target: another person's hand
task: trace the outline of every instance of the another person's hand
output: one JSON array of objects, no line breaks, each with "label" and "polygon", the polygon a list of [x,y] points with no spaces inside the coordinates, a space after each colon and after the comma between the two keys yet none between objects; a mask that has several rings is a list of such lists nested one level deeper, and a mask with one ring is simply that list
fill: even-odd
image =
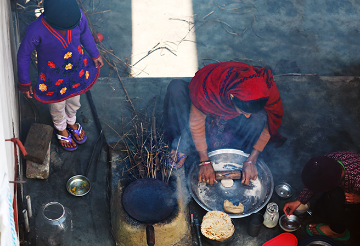
[{"label": "another person's hand", "polygon": [[301,202],[297,200],[291,202],[289,202],[284,205],[283,211],[287,216],[292,215],[295,210],[301,205]]},{"label": "another person's hand", "polygon": [[99,58],[93,59],[93,60],[95,64],[95,66],[97,69],[99,65],[101,68],[104,64],[103,60],[101,56],[97,57]]},{"label": "another person's hand", "polygon": [[345,191],[345,197],[347,202],[352,203],[360,203],[360,196],[359,194],[351,193],[346,193]]},{"label": "another person's hand", "polygon": [[255,163],[251,162],[253,161],[246,161],[244,162],[242,172],[242,178],[241,183],[248,185],[250,180],[256,180],[258,175],[258,172]]},{"label": "another person's hand", "polygon": [[22,93],[28,98],[33,98],[32,95],[33,95],[33,91],[31,85],[29,91],[25,92]]},{"label": "another person's hand", "polygon": [[206,182],[206,183],[211,185],[217,182],[215,179],[215,172],[211,164],[207,165],[204,165],[199,167],[198,181],[201,182]]}]

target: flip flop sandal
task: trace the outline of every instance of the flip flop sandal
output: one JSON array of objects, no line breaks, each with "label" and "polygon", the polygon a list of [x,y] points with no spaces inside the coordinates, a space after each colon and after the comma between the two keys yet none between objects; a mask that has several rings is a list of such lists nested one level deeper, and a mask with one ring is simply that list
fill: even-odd
[{"label": "flip flop sandal", "polygon": [[180,158],[180,155],[178,151],[177,154],[177,163],[179,163],[179,161],[187,157],[186,153],[185,155],[184,153]]},{"label": "flip flop sandal", "polygon": [[72,138],[73,140],[71,133],[68,131],[69,136],[67,137],[57,134],[55,130],[54,129],[54,133],[57,137],[59,141],[60,146],[65,150],[68,151],[75,151],[78,147],[79,146],[70,147],[66,147],[62,145],[60,141],[62,140],[68,142],[72,143]]},{"label": "flip flop sandal", "polygon": [[[345,235],[341,237],[330,237],[324,234],[320,229],[321,226],[326,224],[322,223],[319,223],[315,228],[317,232],[319,232],[321,235],[326,236],[333,239],[340,241],[346,241],[350,239],[350,233],[347,229]],[[309,225],[306,226],[306,231],[308,235],[313,236],[315,235],[310,231]]]},{"label": "flip flop sandal", "polygon": [[[70,131],[73,134],[71,135],[78,134],[79,138],[80,136],[80,132],[81,134],[82,129],[81,125],[78,123],[75,124],[78,126],[78,129],[74,129],[69,127],[67,128],[69,132]],[[87,140],[87,136],[85,132],[83,139],[81,140],[77,140],[75,136],[74,136],[73,140],[74,138],[75,143],[80,144],[86,143],[84,142]]]},{"label": "flip flop sandal", "polygon": [[[177,155],[177,159],[176,164],[173,164],[172,167],[174,169],[180,169],[182,166],[178,168],[176,166],[177,163],[179,163],[179,161],[187,157],[187,155],[185,154],[181,156],[180,155],[178,151],[176,154]],[[170,164],[171,163],[174,161],[170,160]]]}]

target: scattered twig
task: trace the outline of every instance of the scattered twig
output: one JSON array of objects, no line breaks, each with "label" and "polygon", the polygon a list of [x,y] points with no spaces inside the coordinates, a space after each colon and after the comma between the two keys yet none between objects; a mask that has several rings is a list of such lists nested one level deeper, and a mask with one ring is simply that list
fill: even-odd
[{"label": "scattered twig", "polygon": [[105,13],[110,11],[112,10],[103,10],[105,11],[94,12],[87,14],[89,15],[93,15]]},{"label": "scattered twig", "polygon": [[[180,144],[181,138],[181,137],[180,135],[177,146],[175,153],[175,158],[171,160],[174,161],[176,164],[177,158],[178,148]],[[169,175],[168,178],[166,182],[168,184],[170,176],[171,176],[171,173],[174,167],[172,164],[173,163],[169,163],[171,164]]]},{"label": "scattered twig", "polygon": [[255,10],[251,9],[247,11],[243,12],[234,12],[231,10],[236,10],[241,9],[241,7],[237,8],[233,8],[229,9],[224,8],[219,5],[218,4],[218,8],[228,13],[233,14],[238,14],[240,15],[252,12],[253,11]]},{"label": "scattered twig", "polygon": [[224,30],[230,34],[240,36],[240,34],[236,32],[234,28],[232,26],[225,22],[219,19],[216,20],[216,21],[228,27],[232,30],[232,32],[227,30],[228,29],[224,28],[224,27],[223,25]]},{"label": "scattered twig", "polygon": [[316,74],[308,74],[294,73],[285,73],[287,74],[283,74],[273,75],[276,76],[319,76]]},{"label": "scattered twig", "polygon": [[220,61],[215,59],[209,58],[202,58],[202,60],[211,60],[216,62],[220,62]]},{"label": "scattered twig", "polygon": [[133,66],[134,66],[147,57],[152,53],[158,50],[163,50],[163,49],[167,50],[174,55],[177,56],[176,54],[167,47],[165,47],[161,46],[163,47],[158,47],[149,51],[148,52],[146,55],[132,65]]},{"label": "scattered twig", "polygon": [[189,24],[194,24],[196,23],[187,20],[176,18],[169,18],[169,20],[177,20],[185,22]]},{"label": "scattered twig", "polygon": [[136,112],[135,106],[133,104],[127,91],[123,82],[116,66],[113,67],[116,72],[117,75],[123,89],[126,97],[126,99],[129,103],[130,104],[133,111],[134,112]]},{"label": "scattered twig", "polygon": [[16,5],[24,9],[25,9],[27,8],[22,5],[18,3],[16,3]]},{"label": "scattered twig", "polygon": [[251,23],[251,27],[253,32],[258,38],[263,39],[263,38],[258,35],[255,31],[253,27],[254,22],[256,25],[256,15],[254,15],[254,18],[252,22]]},{"label": "scattered twig", "polygon": [[203,20],[215,12],[213,11],[211,11],[211,12],[204,16],[203,19]]}]

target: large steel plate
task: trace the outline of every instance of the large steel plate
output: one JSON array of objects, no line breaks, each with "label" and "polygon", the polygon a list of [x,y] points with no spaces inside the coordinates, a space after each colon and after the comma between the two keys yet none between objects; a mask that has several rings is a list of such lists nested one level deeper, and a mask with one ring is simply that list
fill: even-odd
[{"label": "large steel plate", "polygon": [[[232,218],[241,218],[257,212],[265,206],[271,198],[274,187],[273,178],[271,172],[265,163],[259,158],[257,161],[258,179],[250,181],[249,185],[245,185],[241,183],[241,180],[234,180],[234,184],[232,187],[228,188],[223,187],[220,182],[211,185],[207,185],[202,182],[198,182],[198,165],[194,164],[191,169],[187,180],[190,193],[196,202],[203,208],[208,211],[218,210],[219,211],[223,211],[223,203],[226,199],[236,205],[240,202],[244,205],[244,212],[239,214],[228,214]],[[214,171],[242,170],[243,163],[249,155],[240,150],[232,149],[219,149],[209,153],[209,157],[213,164]]]}]

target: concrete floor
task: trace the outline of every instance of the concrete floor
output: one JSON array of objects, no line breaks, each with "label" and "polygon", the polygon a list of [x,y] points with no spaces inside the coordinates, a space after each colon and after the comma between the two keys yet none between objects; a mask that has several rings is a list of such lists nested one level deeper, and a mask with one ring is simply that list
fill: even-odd
[{"label": "concrete floor", "polygon": [[[276,148],[271,144],[267,146],[261,156],[272,171],[275,185],[281,181],[285,181],[292,185],[296,193],[291,199],[281,200],[275,193],[270,200],[276,202],[281,209],[285,203],[296,197],[302,187],[301,179],[299,174],[307,160],[313,156],[321,155],[338,150],[360,151],[358,125],[360,108],[360,80],[355,77],[312,77],[276,76],[275,80],[279,88],[284,104],[284,119],[280,130],[283,135],[288,138],[283,146]],[[73,210],[74,232],[74,245],[113,245],[110,229],[108,203],[108,188],[116,185],[108,181],[109,176],[105,150],[103,151],[98,162],[93,162],[89,172],[92,188],[91,192],[84,197],[72,197],[65,189],[65,185],[68,178],[76,174],[84,174],[98,133],[86,95],[82,99],[82,107],[78,115],[79,121],[86,130],[89,137],[88,142],[73,153],[69,153],[62,150],[53,137],[51,148],[51,168],[49,180],[29,180],[25,187],[25,194],[31,194],[35,215],[42,203],[56,200]],[[118,80],[114,79],[100,78],[91,91],[102,125],[108,143],[116,142],[120,139],[116,132],[121,133],[121,123],[128,114],[124,97],[124,93]],[[147,79],[123,78],[125,87],[137,107],[144,108],[147,103],[153,96],[162,95],[170,79]],[[247,219],[243,219],[234,219],[236,230],[236,245],[260,245],[283,232],[279,226],[273,229],[262,228],[261,233],[256,239],[247,235],[246,231]],[[22,114],[22,131],[24,135],[30,123],[35,121],[31,104],[27,101],[23,101]],[[51,124],[46,105],[35,102],[41,115],[37,114],[36,122]],[[300,241],[307,237],[304,229],[306,224],[315,219],[309,216],[302,221],[303,227],[293,233]],[[191,199],[189,206],[191,212],[200,219],[206,212]],[[360,238],[356,233],[360,228],[351,224],[349,220],[352,239],[344,245],[356,245]],[[160,96],[157,116],[161,119],[161,98]],[[187,167],[197,160],[192,157],[186,163]],[[346,101],[342,98],[346,92]]]},{"label": "concrete floor", "polygon": [[[294,0],[199,0],[192,1],[193,11],[193,16],[185,16],[175,13],[169,16],[169,21],[173,26],[179,22],[184,24],[183,28],[187,29],[192,28],[190,32],[195,32],[195,40],[181,35],[176,39],[169,40],[161,36],[156,39],[151,34],[146,38],[149,43],[142,51],[144,55],[158,43],[177,52],[180,46],[188,42],[196,42],[198,65],[200,69],[205,64],[217,61],[238,60],[254,66],[265,66],[271,69],[274,74],[300,73],[305,74],[315,74],[324,76],[355,75],[360,75],[359,49],[358,41],[360,28],[358,24],[360,8],[359,2],[354,0],[344,0],[340,2],[335,0],[302,1]],[[95,29],[104,34],[104,44],[112,49],[114,53],[124,61],[131,63],[133,35],[132,20],[131,12],[134,4],[141,4],[141,1],[129,0],[120,1],[116,0],[83,1],[85,7],[91,12],[109,11],[102,14],[95,14],[90,16],[90,20],[95,24]],[[146,59],[162,57],[162,62],[158,66],[163,66],[169,58],[175,57],[169,52],[160,50],[151,54]],[[168,13],[161,4],[158,8],[158,14],[154,14],[149,21]],[[135,75],[147,67],[140,62],[133,68]],[[174,32],[174,28],[168,28],[167,32]],[[109,76],[109,72],[104,68],[105,76]],[[146,1],[155,5],[158,1]],[[180,0],[184,5],[187,0]],[[155,31],[160,26],[153,26]]]},{"label": "concrete floor", "polygon": [[[288,140],[279,148],[274,148],[273,144],[268,144],[261,156],[271,170],[276,184],[282,181],[290,183],[295,190],[295,195],[291,199],[281,200],[274,194],[270,201],[276,202],[280,208],[298,194],[303,186],[299,175],[303,166],[310,157],[340,150],[360,151],[359,113],[360,109],[360,84],[358,68],[357,22],[360,5],[352,1],[342,1],[342,6],[336,1],[323,1],[311,2],[283,0],[279,1],[217,2],[200,0],[193,5],[196,22],[196,36],[199,67],[215,61],[236,60],[246,62],[252,65],[270,67],[273,72],[284,103],[284,117],[280,131]],[[106,147],[102,147],[101,155],[92,162],[89,174],[92,186],[91,192],[84,197],[72,197],[65,189],[66,180],[74,174],[85,174],[99,132],[86,96],[82,95],[82,107],[78,113],[78,120],[87,132],[89,140],[74,153],[65,152],[59,146],[54,136],[51,145],[51,166],[49,180],[32,180],[24,178],[28,182],[24,187],[24,195],[32,196],[34,216],[38,212],[41,204],[56,200],[72,210],[74,224],[73,245],[114,245],[110,230],[108,201],[112,184],[109,180],[110,176]],[[104,34],[104,45],[125,61],[131,56],[131,5],[130,1],[84,1],[85,7],[91,11],[94,5],[97,11],[112,10],[108,12],[90,16],[96,30]],[[123,90],[118,79],[107,65],[102,69],[100,78],[91,91],[107,142],[111,143],[119,140],[117,133],[121,133],[123,119],[129,115]],[[157,115],[161,119],[162,99],[170,78],[129,78],[121,78],[129,94],[138,109],[144,108],[153,97],[158,96]],[[37,122],[51,125],[51,119],[46,105],[21,97],[21,138],[23,142],[31,123]],[[259,237],[252,238],[246,234],[246,219],[234,219],[236,231],[236,240],[233,245],[260,245],[283,232],[279,226],[272,229],[262,228]],[[32,18],[33,12],[19,11],[20,34]],[[360,237],[357,233],[360,228],[349,221],[349,227],[353,237],[344,245],[357,245]],[[307,237],[304,226],[315,218],[308,216],[302,222],[302,228],[293,233],[300,242]],[[200,219],[206,212],[191,199],[189,206],[190,210]],[[34,217],[30,221],[32,230],[25,238],[29,245],[35,245]],[[131,72],[119,61],[117,64],[121,75],[126,76]],[[309,74],[318,74],[324,76],[290,76],[280,75],[288,73]],[[216,20],[221,20],[232,27],[227,26]],[[36,71],[32,68],[32,75],[36,77]],[[193,163],[189,157],[187,167]],[[333,75],[353,75],[347,77]],[[234,31],[240,35],[229,34]],[[198,245],[195,239],[192,245]],[[204,240],[202,245],[208,245]]]}]

